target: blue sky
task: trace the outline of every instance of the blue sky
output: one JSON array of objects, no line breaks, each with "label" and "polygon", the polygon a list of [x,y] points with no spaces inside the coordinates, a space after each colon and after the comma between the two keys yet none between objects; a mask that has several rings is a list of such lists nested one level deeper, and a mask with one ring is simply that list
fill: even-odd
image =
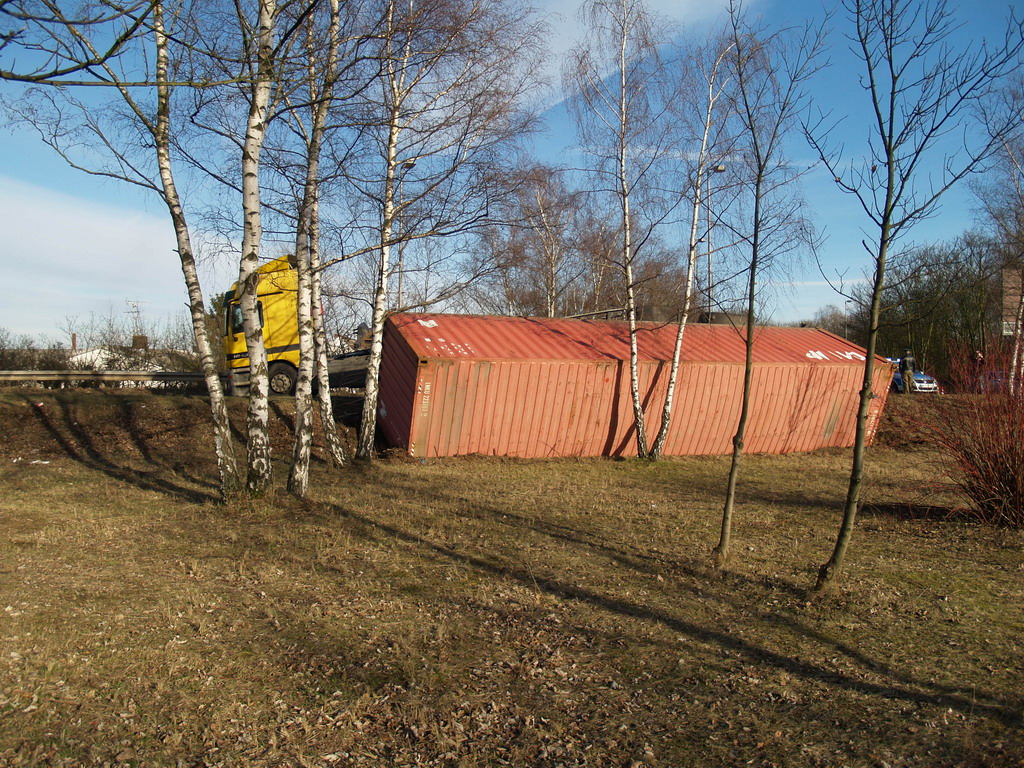
[{"label": "blue sky", "polygon": [[[3,226],[0,253],[10,287],[0,307],[0,327],[64,343],[68,318],[127,313],[129,302],[140,302],[147,319],[158,322],[182,312],[186,299],[169,221],[157,198],[119,183],[91,177],[69,168],[31,133],[0,128],[0,222]],[[824,170],[813,168],[803,181],[812,216],[827,239],[821,253],[822,268],[830,278],[845,272],[847,281],[860,278],[868,263],[861,247],[863,217],[851,199],[839,193]],[[824,109],[851,115],[840,130],[851,152],[864,140],[861,116],[868,107],[849,68],[854,65],[838,29],[832,33],[831,67],[812,84],[812,98]],[[812,261],[794,269],[789,286],[777,286],[769,310],[779,320],[805,319],[827,303],[843,306],[843,298],[827,285],[817,265]],[[921,243],[953,237],[972,225],[976,203],[965,185],[945,196],[941,214],[915,230],[914,240]],[[690,34],[699,34],[722,19],[723,0],[655,0],[653,9],[683,24]],[[1010,6],[995,0],[974,0],[957,37],[962,41],[996,35]],[[822,15],[820,4],[798,0],[756,0],[749,7],[772,24],[795,25]],[[579,37],[575,0],[541,4],[551,14],[554,61]],[[204,291],[210,296],[229,287],[235,268],[230,263],[208,263],[203,268]],[[543,141],[548,147],[570,132],[560,119]],[[796,161],[814,164],[812,150],[797,142],[791,150]],[[832,24],[839,27],[845,21],[838,15]]]}]

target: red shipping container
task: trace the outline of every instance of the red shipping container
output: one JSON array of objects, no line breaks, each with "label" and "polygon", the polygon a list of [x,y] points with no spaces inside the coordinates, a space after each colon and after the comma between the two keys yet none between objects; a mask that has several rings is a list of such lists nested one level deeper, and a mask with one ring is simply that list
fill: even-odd
[{"label": "red shipping container", "polygon": [[[392,315],[385,326],[378,422],[389,443],[419,458],[475,454],[527,457],[636,455],[636,438],[630,391],[629,338],[626,323],[580,320],[429,314]],[[853,445],[865,349],[820,329],[759,327],[755,331],[753,383],[745,447],[747,453],[783,453]],[[731,326],[688,324],[685,334],[666,455],[729,454],[740,412],[745,352],[742,331]],[[643,323],[638,334],[640,388],[650,442],[659,431],[676,331],[675,324]],[[872,438],[889,391],[893,366],[877,357],[868,432]]]}]

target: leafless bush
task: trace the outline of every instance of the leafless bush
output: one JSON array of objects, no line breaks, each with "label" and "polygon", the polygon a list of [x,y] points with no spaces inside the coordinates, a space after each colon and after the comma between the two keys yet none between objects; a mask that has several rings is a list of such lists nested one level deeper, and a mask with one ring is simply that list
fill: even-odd
[{"label": "leafless bush", "polygon": [[169,319],[162,324],[150,320],[137,311],[121,316],[111,311],[105,315],[90,314],[87,318],[70,317],[65,319],[62,328],[69,338],[75,338],[75,348],[69,356],[69,365],[60,366],[74,369],[145,370],[157,369],[186,371],[198,370],[199,365],[191,335],[191,327],[183,316]]},{"label": "leafless bush", "polygon": [[969,350],[957,350],[952,356],[952,375],[954,383],[962,395],[944,398],[937,409],[934,421],[930,426],[932,441],[942,455],[948,474],[969,499],[972,510],[980,521],[993,525],[1016,528],[1024,527],[1024,394],[1019,387],[1010,387],[1007,376],[1009,357],[997,344],[992,344],[987,358],[979,359]]},{"label": "leafless bush", "polygon": [[41,370],[64,369],[68,367],[68,350],[45,340],[38,341],[27,335],[14,336],[8,329],[0,327],[0,370]]},{"label": "leafless bush", "polygon": [[[161,324],[149,322],[139,314],[124,321],[112,312],[105,316],[91,315],[85,320],[67,317],[62,328],[71,345],[60,344],[43,337],[36,338],[26,334],[17,335],[0,326],[0,370],[42,371],[47,370],[129,370],[198,371],[200,366],[192,339],[190,324],[185,316],[170,319]],[[159,389],[180,391],[202,387],[194,383],[161,382]],[[86,382],[60,382],[43,386],[96,386]],[[118,386],[110,383],[105,386]]]}]

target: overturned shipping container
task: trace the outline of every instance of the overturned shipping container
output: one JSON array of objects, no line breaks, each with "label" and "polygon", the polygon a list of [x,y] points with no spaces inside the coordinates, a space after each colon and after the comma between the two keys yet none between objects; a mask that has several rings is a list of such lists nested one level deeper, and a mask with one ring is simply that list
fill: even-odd
[{"label": "overturned shipping container", "polygon": [[[390,317],[385,328],[378,421],[389,443],[419,457],[483,454],[525,457],[636,455],[636,438],[630,390],[629,337],[625,323],[555,319],[449,315],[403,314]],[[818,329],[759,327],[755,332],[752,398],[744,450],[751,453],[781,453],[852,445],[865,350],[833,334]],[[742,332],[730,326],[690,324],[685,334],[666,455],[729,453],[740,412],[745,356]],[[638,333],[640,388],[651,440],[659,430],[676,331],[674,324],[645,324]],[[872,436],[888,393],[892,366],[878,357],[870,419]]]}]

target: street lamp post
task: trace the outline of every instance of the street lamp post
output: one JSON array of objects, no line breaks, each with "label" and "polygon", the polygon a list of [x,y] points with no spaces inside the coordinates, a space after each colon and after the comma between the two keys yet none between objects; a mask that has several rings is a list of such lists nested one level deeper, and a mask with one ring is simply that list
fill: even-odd
[{"label": "street lamp post", "polygon": [[[711,322],[713,314],[713,260],[712,235],[713,221],[711,205],[711,174],[706,175],[706,195],[707,231],[707,288],[708,310],[708,322]],[[709,169],[714,173],[723,173],[726,169],[725,164],[716,164]]]},{"label": "street lamp post", "polygon": [[402,306],[404,267],[404,250],[406,235],[404,215],[404,184],[406,173],[414,168],[416,164],[416,160],[410,160],[402,163],[400,170],[399,191],[398,226],[401,238],[398,244],[398,262],[397,266],[398,276],[396,304],[396,309],[401,310]]}]

